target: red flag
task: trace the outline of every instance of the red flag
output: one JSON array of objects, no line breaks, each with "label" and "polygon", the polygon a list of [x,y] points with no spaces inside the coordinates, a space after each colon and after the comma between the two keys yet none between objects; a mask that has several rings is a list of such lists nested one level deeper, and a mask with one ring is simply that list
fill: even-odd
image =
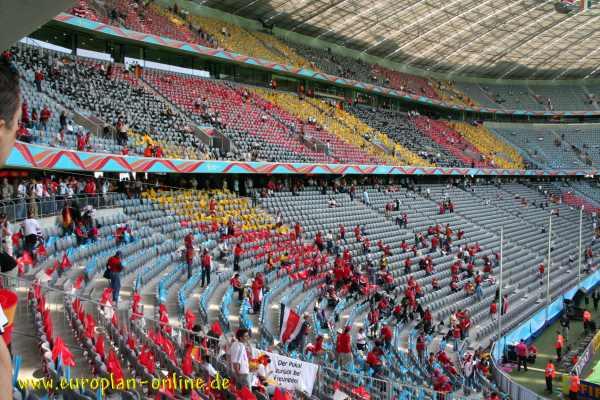
[{"label": "red flag", "polygon": [[118,383],[123,383],[124,378],[121,366],[119,361],[116,355],[113,350],[111,350],[108,357],[107,368],[109,372],[114,376],[114,380]]},{"label": "red flag", "polygon": [[104,305],[104,304],[108,303],[112,303],[112,289],[110,288],[105,288],[102,293],[100,303]]},{"label": "red flag", "polygon": [[97,338],[95,346],[95,350],[100,356],[102,360],[104,360],[105,354],[105,344],[104,337],[103,335],[99,335]]},{"label": "red flag", "polygon": [[181,367],[184,375],[188,376],[192,376],[193,372],[193,364],[191,354],[192,349],[193,351],[193,346],[188,346],[188,348],[185,353],[184,357],[182,361],[182,365]]},{"label": "red flag", "polygon": [[128,337],[127,341],[127,345],[131,350],[135,350],[136,348],[136,341],[134,336],[130,334]]},{"label": "red flag", "polygon": [[215,321],[211,327],[211,331],[218,337],[222,336],[223,334],[223,332],[218,321]]},{"label": "red flag", "polygon": [[48,277],[52,276],[54,272],[58,267],[58,261],[55,261],[53,267],[49,268],[46,269],[45,272]]},{"label": "red flag", "polygon": [[83,274],[79,276],[78,276],[74,284],[74,288],[76,289],[80,289],[82,286],[84,280],[84,276]]},{"label": "red flag", "polygon": [[291,341],[296,338],[299,333],[302,326],[300,322],[300,316],[290,307],[285,307],[284,315],[283,320],[282,327],[280,335],[280,341],[285,344]]},{"label": "red flag", "polygon": [[115,312],[112,317],[111,322],[114,325],[112,326],[118,327],[118,320],[117,313]]},{"label": "red flag", "polygon": [[15,247],[19,247],[22,237],[23,237],[21,232],[18,232],[14,234],[13,233],[12,238],[13,246]]},{"label": "red flag", "polygon": [[45,246],[42,244],[40,244],[37,249],[37,253],[38,257],[44,257],[48,255]]},{"label": "red flag", "polygon": [[358,396],[362,399],[366,400],[370,400],[371,398],[370,394],[368,393],[364,387],[360,386],[361,387],[357,387],[352,390],[352,393]]},{"label": "red flag", "polygon": [[86,337],[91,338],[93,338],[95,334],[95,322],[93,317],[90,313],[85,316],[85,333]]},{"label": "red flag", "polygon": [[194,314],[189,310],[186,310],[185,313],[185,329],[190,330],[193,328],[196,318]]},{"label": "red flag", "polygon": [[33,260],[31,254],[30,255],[29,251],[24,251],[22,256],[21,259],[22,263],[25,265],[33,265]]},{"label": "red flag", "polygon": [[256,398],[249,388],[245,386],[244,386],[239,390],[238,390],[236,395],[236,399],[245,400],[256,400]]},{"label": "red flag", "polygon": [[65,270],[71,267],[72,265],[66,253],[65,254],[64,252],[63,257],[61,264],[61,268],[64,270]]}]

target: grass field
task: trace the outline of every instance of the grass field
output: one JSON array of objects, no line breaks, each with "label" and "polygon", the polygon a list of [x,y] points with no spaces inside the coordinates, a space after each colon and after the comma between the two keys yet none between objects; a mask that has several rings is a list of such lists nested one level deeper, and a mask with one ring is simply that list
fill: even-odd
[{"label": "grass field", "polygon": [[[528,372],[521,371],[517,372],[516,366],[509,374],[515,381],[545,397],[558,400],[562,398],[559,392],[563,386],[562,382],[568,381],[568,371],[562,370],[556,362],[556,355],[554,346],[556,337],[556,332],[560,327],[558,320],[543,332],[534,342],[538,350],[536,362],[534,365],[528,365]],[[545,390],[545,380],[544,373],[545,367],[549,359],[552,359],[557,369],[557,375],[553,384],[554,392],[551,396]],[[572,341],[582,337],[583,331],[583,325],[581,321],[571,321],[569,336],[568,340]],[[595,355],[593,363],[600,361],[600,351]],[[599,321],[599,317],[593,314],[594,320]],[[597,372],[600,379],[600,365]]]}]

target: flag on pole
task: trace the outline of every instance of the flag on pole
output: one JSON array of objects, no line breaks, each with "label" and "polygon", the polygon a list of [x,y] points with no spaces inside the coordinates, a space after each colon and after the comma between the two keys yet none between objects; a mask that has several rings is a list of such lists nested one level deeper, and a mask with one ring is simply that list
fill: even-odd
[{"label": "flag on pole", "polygon": [[283,318],[281,326],[280,341],[285,344],[295,339],[299,333],[302,326],[298,313],[290,307],[285,307]]}]

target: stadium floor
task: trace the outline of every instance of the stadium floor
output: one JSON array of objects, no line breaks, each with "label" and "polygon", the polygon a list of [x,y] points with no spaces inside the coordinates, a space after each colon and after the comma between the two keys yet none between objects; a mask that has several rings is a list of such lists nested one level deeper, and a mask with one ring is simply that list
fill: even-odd
[{"label": "stadium floor", "polygon": [[[557,321],[546,329],[534,342],[538,350],[537,358],[535,364],[528,366],[528,372],[517,372],[516,364],[509,374],[515,381],[545,397],[558,400],[563,398],[558,391],[562,386],[563,381],[568,379],[567,371],[559,367],[555,361],[556,357],[554,346],[557,329],[560,329],[560,323]],[[557,376],[554,381],[553,387],[555,392],[550,397],[545,390],[545,383],[544,370],[547,363],[550,358],[554,361],[557,372]],[[574,338],[581,339],[583,332],[583,326],[581,321],[575,321],[571,323],[569,335],[570,341]],[[600,361],[600,352],[594,356],[593,363]],[[596,322],[600,321],[599,316],[592,313],[593,317]]]}]

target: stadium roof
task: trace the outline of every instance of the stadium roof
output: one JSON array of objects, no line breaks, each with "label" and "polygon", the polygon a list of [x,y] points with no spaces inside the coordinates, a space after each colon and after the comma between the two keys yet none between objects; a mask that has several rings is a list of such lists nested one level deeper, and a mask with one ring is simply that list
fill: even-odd
[{"label": "stadium roof", "polygon": [[568,11],[564,2],[537,0],[203,0],[202,4],[279,27],[335,43],[366,53],[425,70],[471,76],[512,79],[576,79],[600,77],[600,0],[589,0],[590,9],[579,10],[579,0],[573,0],[572,10]]}]

